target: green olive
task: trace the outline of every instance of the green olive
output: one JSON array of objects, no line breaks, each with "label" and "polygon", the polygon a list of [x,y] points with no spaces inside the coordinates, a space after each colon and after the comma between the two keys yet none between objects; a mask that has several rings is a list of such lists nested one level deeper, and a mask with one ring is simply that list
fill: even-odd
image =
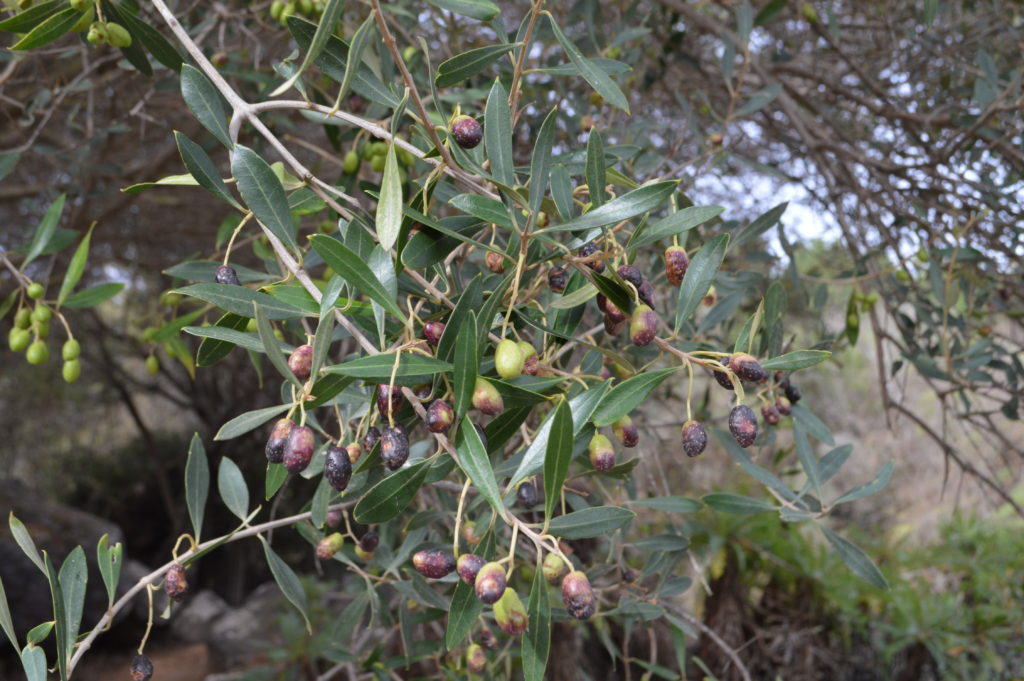
[{"label": "green olive", "polygon": [[45,290],[42,284],[37,282],[34,282],[28,286],[26,290],[26,294],[30,299],[37,300],[43,297]]},{"label": "green olive", "polygon": [[50,330],[50,323],[47,321],[36,321],[34,325],[36,332],[40,338],[44,339],[48,337]]},{"label": "green olive", "polygon": [[20,352],[26,349],[29,345],[31,341],[31,332],[25,329],[15,327],[10,330],[8,339],[10,349],[15,352]]},{"label": "green olive", "polygon": [[258,327],[257,323],[255,319],[249,319],[248,323],[247,321],[246,331],[250,333],[254,333],[258,331]]},{"label": "green olive", "polygon": [[103,45],[109,43],[109,37],[106,25],[102,22],[96,21],[90,25],[86,38],[86,39],[90,44],[97,45]]},{"label": "green olive", "polygon": [[79,360],[75,359],[69,361],[65,361],[62,368],[62,375],[66,383],[73,383],[80,377],[81,371],[81,366]]},{"label": "green olive", "polygon": [[160,366],[158,358],[154,355],[149,355],[145,362],[146,372],[152,376],[155,376],[159,371]]},{"label": "green olive", "polygon": [[274,0],[270,7],[270,15],[272,19],[276,21],[280,20],[282,12],[285,6],[284,0]]},{"label": "green olive", "polygon": [[42,340],[37,340],[27,347],[26,358],[29,364],[38,365],[46,362],[49,357],[49,352],[46,343]]},{"label": "green olive", "polygon": [[152,342],[157,334],[158,330],[156,327],[151,326],[145,328],[142,333],[141,338],[143,342]]},{"label": "green olive", "polygon": [[80,355],[80,345],[78,341],[72,338],[65,342],[62,348],[62,359],[65,361],[77,360]]},{"label": "green olive", "polygon": [[354,174],[358,171],[360,163],[360,158],[357,152],[353,150],[348,152],[345,156],[343,162],[343,171],[347,174]]},{"label": "green olive", "polygon": [[115,47],[124,48],[131,46],[132,42],[132,35],[122,26],[115,22],[107,22],[106,26],[108,35],[108,40],[111,45]]},{"label": "green olive", "polygon": [[95,17],[95,11],[90,2],[90,6],[81,15],[78,21],[71,27],[71,32],[79,33],[87,30],[91,25]]},{"label": "green olive", "polygon": [[17,328],[24,329],[28,329],[31,324],[31,311],[27,308],[23,307],[18,310],[14,318],[14,324]]},{"label": "green olive", "polygon": [[371,168],[374,172],[382,172],[384,169],[386,160],[383,155],[376,155],[371,158],[370,162]]},{"label": "green olive", "polygon": [[39,304],[34,309],[31,315],[32,319],[37,322],[49,322],[52,317],[52,311],[47,307],[45,305]]}]

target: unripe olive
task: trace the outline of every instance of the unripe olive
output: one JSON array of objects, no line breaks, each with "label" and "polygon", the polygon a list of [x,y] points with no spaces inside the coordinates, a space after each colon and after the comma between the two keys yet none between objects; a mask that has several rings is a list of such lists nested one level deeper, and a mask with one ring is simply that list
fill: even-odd
[{"label": "unripe olive", "polygon": [[383,141],[376,141],[372,143],[373,155],[380,156],[386,155],[388,148],[388,144]]},{"label": "unripe olive", "polygon": [[282,12],[285,6],[284,0],[273,0],[273,1],[270,7],[270,15],[272,19],[276,21],[280,20]]},{"label": "unripe olive", "polygon": [[131,46],[132,42],[132,35],[122,26],[115,22],[107,22],[106,26],[108,39],[111,46],[116,47],[123,48]]},{"label": "unripe olive", "polygon": [[460,147],[467,149],[471,149],[479,145],[482,139],[482,126],[478,121],[469,116],[461,115],[451,121],[450,132],[453,138]]},{"label": "unripe olive", "polygon": [[46,343],[42,340],[36,340],[28,346],[26,353],[26,359],[30,365],[38,365],[46,362],[49,357],[49,352]]},{"label": "unripe olive", "polygon": [[282,463],[285,449],[290,432],[295,425],[289,418],[282,418],[275,423],[267,442],[265,446],[265,454],[269,463]]},{"label": "unripe olive", "polygon": [[488,251],[485,255],[485,263],[487,267],[492,273],[501,274],[505,272],[505,258],[503,254],[493,251]]},{"label": "unripe olive", "polygon": [[26,289],[26,295],[31,299],[36,300],[41,299],[45,291],[42,284],[38,282],[32,282]]},{"label": "unripe olive", "polygon": [[385,166],[386,160],[385,156],[381,155],[374,155],[370,160],[371,169],[375,172],[382,172]]},{"label": "unripe olive", "polygon": [[466,660],[467,668],[471,673],[478,674],[482,673],[485,669],[487,660],[483,649],[479,644],[473,643],[468,646],[466,652]]},{"label": "unripe olive", "polygon": [[179,563],[174,563],[168,570],[165,576],[164,584],[166,593],[173,601],[180,602],[189,590],[184,567]]},{"label": "unripe olive", "polygon": [[694,420],[690,420],[682,425],[681,436],[683,449],[687,456],[692,458],[701,454],[707,446],[707,433],[701,424]]},{"label": "unripe olive", "polygon": [[14,326],[19,329],[28,329],[31,324],[31,313],[29,309],[25,307],[21,307],[16,313],[14,319]]},{"label": "unripe olive", "polygon": [[404,48],[402,55],[402,57],[405,62],[409,62],[416,56],[417,52],[416,48],[410,45]]},{"label": "unripe olive", "polygon": [[657,326],[657,316],[653,309],[646,305],[638,305],[634,310],[633,316],[630,325],[630,336],[633,343],[638,346],[645,346],[651,343],[656,334]]},{"label": "unripe olive", "polygon": [[296,348],[289,357],[287,363],[289,368],[296,377],[301,381],[306,381],[310,376],[311,371],[313,350],[312,346],[307,343]]},{"label": "unripe olive", "polygon": [[389,470],[394,471],[400,468],[409,458],[409,444],[407,435],[403,426],[399,424],[393,427],[385,427],[381,439],[380,453],[385,466]]},{"label": "unripe olive", "polygon": [[637,446],[639,439],[639,435],[638,430],[628,415],[625,415],[613,424],[613,433],[623,447],[632,448]]},{"label": "unripe olive", "polygon": [[752,444],[756,438],[758,431],[756,418],[751,408],[745,405],[738,405],[731,410],[728,421],[730,433],[741,447],[746,448]]},{"label": "unripe olive", "polygon": [[525,607],[514,589],[506,588],[501,597],[494,605],[495,620],[501,630],[506,634],[512,636],[521,636],[526,630],[529,622]]},{"label": "unripe olive", "polygon": [[314,9],[313,4],[311,0],[298,0],[298,7],[302,14],[309,15],[313,13]]},{"label": "unripe olive", "polygon": [[491,561],[480,568],[474,582],[474,588],[477,596],[484,604],[494,604],[501,598],[506,589],[506,581],[505,570],[501,564]]},{"label": "unripe olive", "polygon": [[588,579],[583,571],[572,571],[564,578],[561,586],[563,602],[570,616],[582,620],[588,619],[594,614],[596,607],[596,600]]},{"label": "unripe olive", "polygon": [[502,396],[492,383],[481,377],[477,377],[472,397],[472,403],[474,407],[481,412],[488,415],[493,416],[502,412],[504,408]]},{"label": "unripe olive", "polygon": [[413,153],[401,147],[396,147],[396,154],[399,161],[407,167],[410,167],[414,165],[416,157]]},{"label": "unripe olive", "polygon": [[444,577],[456,569],[456,559],[452,553],[441,549],[429,549],[420,551],[414,554],[412,560],[416,570],[425,577],[439,579]]},{"label": "unripe olive", "polygon": [[545,558],[542,565],[542,574],[549,583],[553,584],[559,580],[566,572],[568,567],[563,559],[557,553],[548,553]]},{"label": "unripe olive", "polygon": [[532,344],[527,341],[523,340],[518,342],[518,346],[523,357],[523,364],[522,373],[532,376],[536,376],[539,362],[539,357]]},{"label": "unripe olive", "polygon": [[350,462],[354,466],[362,454],[362,449],[359,443],[355,442],[350,442],[345,448],[348,454]]},{"label": "unripe olive", "polygon": [[481,569],[487,562],[484,558],[470,553],[459,555],[456,566],[459,577],[469,586],[474,586],[477,575]]},{"label": "unripe olive", "polygon": [[347,449],[337,446],[332,446],[327,449],[324,472],[324,477],[330,486],[337,491],[343,491],[347,488],[352,476],[352,463]]},{"label": "unripe olive", "polygon": [[286,24],[287,19],[295,14],[296,10],[296,7],[294,3],[289,2],[285,6],[281,11],[279,19],[282,24]]},{"label": "unripe olive", "polygon": [[315,448],[315,438],[311,427],[295,425],[290,431],[283,452],[282,462],[287,470],[291,473],[300,473],[310,464]]},{"label": "unripe olive", "polygon": [[78,341],[74,339],[69,339],[62,345],[62,359],[65,361],[71,361],[79,358],[80,354],[80,345]]},{"label": "unripe olive", "polygon": [[26,349],[30,345],[32,338],[30,330],[13,327],[9,332],[8,340],[10,349],[15,352],[20,352]]},{"label": "unripe olive", "polygon": [[343,171],[347,174],[354,174],[359,170],[360,160],[358,153],[351,149],[344,157],[343,162]]},{"label": "unripe olive", "polygon": [[38,320],[34,322],[34,326],[36,333],[40,338],[44,339],[48,338],[50,331],[50,321],[38,321]]},{"label": "unripe olive", "polygon": [[77,11],[82,12],[86,11],[88,8],[93,7],[93,0],[70,0],[70,6]]},{"label": "unripe olive", "polygon": [[160,367],[158,358],[154,355],[149,355],[146,360],[145,363],[146,370],[149,375],[154,376],[158,373]]},{"label": "unripe olive", "polygon": [[365,562],[368,562],[373,559],[374,551],[368,551],[357,545],[354,550],[356,556],[361,560]]},{"label": "unripe olive", "polygon": [[592,438],[588,446],[589,457],[591,462],[595,469],[602,472],[606,472],[615,466],[615,451],[609,439],[604,435],[600,433],[596,433]]},{"label": "unripe olive", "polygon": [[134,657],[130,668],[131,681],[150,681],[154,672],[154,666],[149,657],[143,654],[139,654]]},{"label": "unripe olive", "polygon": [[65,382],[70,383],[77,381],[81,373],[81,367],[79,359],[72,359],[74,360],[65,361],[62,367],[62,375]]},{"label": "unripe olive", "polygon": [[321,560],[328,560],[333,557],[336,553],[342,549],[344,545],[344,537],[340,532],[335,532],[325,537],[318,542],[316,549],[316,555]]},{"label": "unripe olive", "polygon": [[95,17],[95,10],[92,4],[91,0],[86,0],[88,7],[84,10],[76,23],[72,27],[69,31],[76,33],[80,33],[87,30],[91,25]]},{"label": "unripe olive", "polygon": [[498,374],[505,380],[511,380],[516,378],[521,375],[524,363],[524,358],[521,350],[516,341],[506,338],[499,342],[496,348],[495,355],[495,368]]},{"label": "unripe olive", "polygon": [[249,319],[246,326],[246,332],[251,333],[258,333],[258,325],[255,319]]}]

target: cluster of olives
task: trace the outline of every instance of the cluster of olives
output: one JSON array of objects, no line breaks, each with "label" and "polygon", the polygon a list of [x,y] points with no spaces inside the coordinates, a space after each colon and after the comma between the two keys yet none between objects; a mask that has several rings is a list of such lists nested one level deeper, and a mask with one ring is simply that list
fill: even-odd
[{"label": "cluster of olives", "polygon": [[[382,172],[385,166],[388,144],[380,141],[368,141],[363,143],[357,148],[350,149],[343,157],[343,172],[352,176],[358,172],[362,161],[368,161],[372,171],[377,172]],[[412,153],[401,147],[395,146],[397,160],[406,167],[411,167],[415,162],[416,158]],[[398,167],[400,179],[404,184],[407,178],[405,169]]]},{"label": "cluster of olives", "polygon": [[319,18],[323,13],[326,7],[326,0],[274,0],[271,4],[269,9],[270,15],[273,20],[278,21],[282,24],[286,24],[287,18],[296,15],[304,16],[315,20]]},{"label": "cluster of olives", "polygon": [[[46,340],[49,335],[53,311],[41,300],[45,291],[43,285],[38,282],[32,282],[24,289],[27,298],[36,302],[31,310],[26,306],[20,307],[15,314],[13,324],[8,337],[9,348],[16,353],[24,351],[29,364],[39,365],[49,361],[49,350]],[[81,375],[80,354],[80,342],[70,337],[63,345],[61,354],[63,362],[62,374],[65,382],[74,383]]]}]

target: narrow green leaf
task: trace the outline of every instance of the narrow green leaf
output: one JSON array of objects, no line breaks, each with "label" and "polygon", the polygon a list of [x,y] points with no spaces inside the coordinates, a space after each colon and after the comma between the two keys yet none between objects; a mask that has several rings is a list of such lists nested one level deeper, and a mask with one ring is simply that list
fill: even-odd
[{"label": "narrow green leaf", "polygon": [[328,39],[333,33],[343,7],[343,0],[329,0],[321,16],[311,43],[300,66],[288,80],[270,93],[271,98],[278,96],[292,87],[309,65],[318,58],[326,45]]},{"label": "narrow green leaf", "polygon": [[307,630],[312,636],[312,627],[308,617],[308,604],[306,595],[301,583],[292,568],[276,554],[261,534],[260,539],[263,545],[265,555],[269,568],[284,596],[300,613],[306,623]]},{"label": "narrow green leaf", "polygon": [[490,0],[428,0],[429,3],[437,7],[448,10],[457,14],[482,21],[490,21],[496,17],[500,11],[498,6]]},{"label": "narrow green leaf", "polygon": [[187,170],[195,181],[214,196],[234,207],[241,209],[241,205],[231,195],[211,159],[202,148],[182,133],[175,130],[174,135],[178,149]]},{"label": "narrow green leaf", "polygon": [[464,640],[483,611],[484,604],[476,597],[474,588],[459,580],[452,597],[445,636],[445,645],[447,649],[453,650]]},{"label": "narrow green leaf", "polygon": [[249,208],[260,222],[293,251],[298,250],[291,214],[286,194],[280,180],[271,167],[255,151],[237,144],[232,155],[231,166],[240,194]]},{"label": "narrow green leaf", "polygon": [[788,205],[788,201],[777,205],[765,213],[756,218],[740,231],[731,244],[732,247],[738,247],[760,236],[777,224]]},{"label": "narrow green leaf", "polygon": [[794,443],[798,459],[814,490],[816,496],[822,499],[820,475],[817,458],[812,449],[807,436],[806,427],[798,421],[794,421],[793,432]]},{"label": "narrow green leaf", "polygon": [[429,375],[452,371],[454,367],[450,363],[421,355],[407,352],[400,355],[397,369],[395,369],[396,353],[383,353],[361,357],[341,364],[325,367],[324,372],[377,381],[389,379],[394,371],[394,376],[399,377]]},{"label": "narrow green leaf", "polygon": [[433,462],[428,459],[401,469],[379,482],[362,497],[354,508],[354,516],[357,522],[364,524],[379,524],[391,520],[404,510],[420,488]]},{"label": "narrow green leaf", "polygon": [[464,472],[469,476],[478,492],[490,503],[498,517],[503,516],[504,510],[498,485],[485,448],[476,429],[469,417],[465,415],[457,432],[455,446],[459,456],[459,462]]},{"label": "narrow green leaf", "polygon": [[61,216],[67,195],[62,194],[51,203],[39,224],[29,245],[21,267],[23,269],[44,251],[54,233]]},{"label": "narrow green leaf", "polygon": [[676,332],[690,319],[707,293],[717,272],[725,256],[729,241],[729,234],[721,234],[705,244],[695,255],[688,266],[681,286],[677,304],[675,323]]},{"label": "narrow green leaf", "polygon": [[835,446],[835,441],[827,425],[823,422],[814,414],[801,404],[796,404],[791,407],[794,421],[801,424],[808,434],[812,435],[819,441],[831,446]]},{"label": "narrow green leaf", "polygon": [[762,109],[776,99],[780,93],[782,89],[781,83],[775,83],[753,94],[746,103],[735,111],[734,118],[738,118],[752,114]]},{"label": "narrow green leaf", "polygon": [[194,297],[217,306],[226,311],[251,319],[254,314],[254,304],[258,304],[268,319],[279,320],[305,316],[303,311],[266,294],[240,286],[201,283],[175,289],[174,292]]},{"label": "narrow green leaf", "polygon": [[354,34],[347,56],[346,66],[340,89],[335,101],[336,108],[347,95],[362,64],[364,51],[369,43],[376,24],[376,10],[372,10],[368,16]]},{"label": "narrow green leaf", "polygon": [[457,417],[461,417],[469,408],[479,368],[479,360],[478,335],[476,317],[474,313],[470,312],[468,317],[464,319],[458,330],[453,361],[454,368],[453,381],[454,409]]},{"label": "narrow green leaf", "polygon": [[545,517],[551,519],[561,497],[562,488],[572,458],[574,433],[572,415],[568,402],[563,399],[555,408],[546,448],[544,463]]},{"label": "narrow green leaf", "polygon": [[291,405],[285,404],[246,412],[230,420],[221,427],[213,439],[219,441],[232,439],[246,433],[263,424],[278,415],[287,411]]},{"label": "narrow green leaf", "polygon": [[399,173],[396,155],[393,142],[388,147],[382,180],[379,200],[377,205],[375,222],[377,236],[381,246],[385,251],[390,250],[397,240],[402,223],[403,209],[402,182]]},{"label": "narrow green leaf", "polygon": [[668,368],[636,375],[617,385],[604,397],[594,414],[593,419],[595,427],[602,427],[610,425],[629,413],[643,402],[654,389],[670,376],[676,373],[677,368]]},{"label": "narrow green leaf", "polygon": [[364,293],[390,313],[398,318],[404,323],[406,317],[395,301],[362,258],[338,240],[325,235],[315,235],[309,238],[314,249],[335,272],[354,288]]},{"label": "narrow green leaf", "polygon": [[249,494],[243,475],[237,465],[227,457],[223,457],[218,470],[218,488],[221,498],[230,511],[244,521],[248,514]]},{"label": "narrow green leaf", "polygon": [[828,359],[832,353],[828,351],[814,350],[797,350],[772,358],[761,363],[763,368],[767,370],[796,370],[813,366]]},{"label": "narrow green leaf", "polygon": [[600,132],[595,128],[591,128],[588,138],[585,173],[590,199],[593,209],[599,208],[604,204],[605,196],[605,185],[607,185],[604,144]]},{"label": "narrow green leaf", "polygon": [[883,590],[888,590],[889,586],[887,581],[870,557],[861,549],[823,525],[818,525],[829,542],[853,573],[865,581]]},{"label": "narrow green leaf", "polygon": [[[222,342],[228,345],[229,349],[236,346],[259,353],[265,353],[266,349],[258,336],[259,335],[215,325],[198,327],[192,326],[186,326],[180,331],[205,339]],[[228,313],[225,317],[230,317],[241,320],[240,325],[244,329],[250,320]],[[207,366],[209,362],[197,361],[200,366]]]},{"label": "narrow green leaf", "polygon": [[435,81],[436,86],[440,88],[449,87],[478,74],[483,71],[501,56],[518,45],[510,43],[484,46],[461,53],[443,62],[438,66]]},{"label": "narrow green leaf", "polygon": [[64,609],[63,614],[67,629],[67,643],[64,656],[70,658],[74,651],[74,644],[78,635],[82,620],[88,575],[84,549],[79,544],[69,553],[62,564],[58,577],[60,583]]},{"label": "narrow green leaf", "polygon": [[62,681],[67,681],[67,649],[74,642],[69,640],[67,622],[63,614],[64,600],[62,589],[58,575],[47,552],[43,550],[44,571],[48,579],[53,607],[53,617],[56,627],[56,652],[58,673]]},{"label": "narrow green leaf", "polygon": [[47,681],[47,663],[45,653],[43,648],[26,646],[21,652],[21,660],[27,681]]},{"label": "narrow green leaf", "polygon": [[551,607],[548,595],[548,586],[541,567],[542,560],[539,554],[527,606],[527,614],[529,622],[522,646],[522,650],[524,681],[543,681],[551,644]]},{"label": "narrow green leaf", "polygon": [[78,22],[82,13],[70,7],[51,16],[35,27],[9,49],[14,50],[29,50],[50,43],[66,34]]},{"label": "narrow green leaf", "polygon": [[264,310],[259,304],[254,304],[254,311],[259,337],[264,346],[268,358],[271,364],[285,380],[290,381],[297,389],[302,390],[302,383],[290,369],[284,356],[279,350],[279,342],[273,332],[273,328]]},{"label": "narrow green leaf", "polygon": [[45,575],[46,569],[42,558],[25,525],[15,516],[12,510],[9,515],[9,526],[13,537],[15,541],[25,554]]},{"label": "narrow green leaf", "polygon": [[180,72],[183,62],[180,54],[177,50],[159,31],[140,19],[130,11],[122,11],[119,16],[125,22],[125,26],[138,41],[161,63],[173,71]]},{"label": "narrow green leaf", "polygon": [[119,581],[123,548],[120,542],[113,547],[109,547],[109,536],[104,534],[100,539],[97,545],[97,563],[108,597],[108,607],[113,605]]},{"label": "narrow green leaf", "polygon": [[553,15],[545,11],[548,17],[554,35],[582,76],[608,103],[628,114],[630,113],[628,101],[616,83],[604,72],[582,54],[578,48],[564,33],[558,25]]},{"label": "narrow green leaf", "polygon": [[0,579],[0,626],[17,653],[18,651],[18,643],[5,590],[2,579]]},{"label": "narrow green leaf", "polygon": [[209,488],[209,469],[207,457],[201,438],[195,433],[190,443],[185,472],[185,486],[187,506],[195,537],[198,542],[201,533]]},{"label": "narrow green leaf", "polygon": [[470,194],[459,194],[449,200],[450,205],[469,214],[479,218],[485,222],[494,223],[507,229],[513,229],[513,224],[507,207],[498,200],[487,197]]},{"label": "narrow green leaf", "polygon": [[67,6],[67,0],[51,0],[30,7],[0,22],[0,31],[15,33],[27,33],[51,16]]},{"label": "narrow green leaf", "polygon": [[668,239],[698,226],[720,215],[725,209],[720,206],[690,206],[671,214],[646,228],[635,232],[627,244],[628,249],[639,249],[661,240]]},{"label": "narrow green leaf", "polygon": [[586,538],[609,534],[625,526],[637,515],[633,512],[625,508],[614,506],[598,506],[583,509],[552,519],[549,528],[550,534],[560,538],[569,540]]},{"label": "narrow green leaf", "polygon": [[572,219],[574,213],[573,192],[572,180],[568,170],[563,164],[555,164],[551,171],[550,178],[551,194],[559,215],[563,222]]},{"label": "narrow green leaf", "polygon": [[85,236],[80,243],[73,256],[66,273],[58,295],[58,305],[62,304],[80,280],[86,265],[93,227],[90,227]]},{"label": "narrow green leaf", "polygon": [[457,337],[460,332],[465,321],[473,311],[479,309],[482,303],[482,275],[477,274],[465,287],[456,302],[455,307],[449,315],[435,355],[439,359],[446,361],[452,361],[455,351]]},{"label": "narrow green leaf", "polygon": [[883,489],[888,483],[891,477],[894,466],[894,462],[890,461],[883,465],[876,477],[869,482],[853,488],[837,499],[832,505],[834,507],[840,504],[845,503],[873,495]]},{"label": "narrow green leaf", "polygon": [[184,64],[181,69],[181,94],[188,107],[204,127],[223,144],[228,147],[232,146],[226,121],[227,116],[221,96],[205,74],[195,67],[189,64]]},{"label": "narrow green leaf", "polygon": [[572,220],[540,230],[542,233],[587,230],[606,226],[630,219],[654,209],[666,201],[678,185],[678,181],[672,180],[652,183],[629,192],[601,206]]},{"label": "narrow green leaf", "polygon": [[728,493],[712,493],[702,497],[702,501],[711,508],[723,512],[735,514],[748,514],[779,510],[773,504],[746,496]]},{"label": "narrow green leaf", "polygon": [[265,499],[270,500],[283,484],[288,476],[288,471],[284,468],[283,464],[268,463],[265,478]]},{"label": "narrow green leaf", "polygon": [[500,182],[508,186],[515,186],[514,158],[513,154],[511,117],[508,105],[508,95],[499,78],[495,80],[487,99],[484,120],[484,144],[492,175]]},{"label": "narrow green leaf", "polygon": [[640,506],[668,512],[685,514],[686,513],[693,513],[700,510],[705,506],[698,500],[680,496],[666,496],[664,497],[653,497],[627,502],[633,506]]},{"label": "narrow green leaf", "polygon": [[583,304],[598,294],[598,290],[593,284],[586,284],[581,287],[554,300],[547,305],[547,308],[556,310],[573,308]]},{"label": "narrow green leaf", "polygon": [[123,283],[104,283],[78,292],[68,297],[63,303],[63,307],[78,309],[93,307],[117,295],[125,286]]},{"label": "narrow green leaf", "polygon": [[822,484],[831,479],[841,468],[852,453],[853,449],[853,444],[847,444],[836,447],[822,457],[819,464],[819,468]]},{"label": "narrow green leaf", "polygon": [[544,198],[548,186],[551,163],[551,156],[558,111],[557,107],[551,110],[544,120],[537,134],[531,162],[529,193],[529,205],[531,213],[536,214],[539,210]]}]

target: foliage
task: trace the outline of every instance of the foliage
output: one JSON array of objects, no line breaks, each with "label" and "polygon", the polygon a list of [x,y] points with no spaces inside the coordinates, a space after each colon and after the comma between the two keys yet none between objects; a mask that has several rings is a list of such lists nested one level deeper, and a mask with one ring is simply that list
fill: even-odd
[{"label": "foliage", "polygon": [[[836,344],[855,344],[869,294],[851,294],[843,330],[808,339],[789,336],[789,310],[824,307],[817,289],[794,268],[776,267],[765,237],[775,233],[792,263],[795,248],[780,225],[788,206],[781,202],[750,221],[693,201],[680,176],[694,180],[731,160],[731,123],[768,116],[777,102],[792,117],[792,94],[762,66],[761,30],[811,24],[825,41],[839,30],[782,3],[738,5],[735,17],[671,1],[656,10],[704,29],[725,47],[714,96],[696,109],[683,100],[691,125],[721,125],[682,166],[657,141],[659,131],[630,117],[652,105],[642,82],[625,61],[649,67],[635,10],[615,7],[604,22],[595,2],[566,11],[535,2],[512,18],[487,0],[345,7],[338,1],[274,4],[266,11],[234,8],[232,31],[258,30],[276,37],[272,71],[249,54],[201,49],[209,17],[164,3],[56,1],[12,9],[0,30],[21,34],[11,49],[83,50],[78,31],[103,55],[176,87],[195,120],[172,138],[183,169],[123,188],[128,197],[169,188],[215,198],[203,250],[166,269],[173,281],[156,323],[140,333],[157,373],[157,346],[195,379],[241,347],[261,381],[279,385],[275,406],[246,411],[216,425],[218,442],[286,422],[258,482],[238,456],[209,460],[198,434],[189,448],[184,495],[194,533],[178,539],[173,558],[187,567],[222,544],[258,535],[270,571],[311,631],[310,599],[294,568],[263,536],[272,526],[291,525],[319,552],[337,529],[348,541],[320,558],[345,564],[347,589],[361,588],[339,625],[397,632],[398,644],[378,647],[371,637],[332,656],[311,644],[312,655],[378,672],[408,667],[455,676],[466,662],[458,652],[493,616],[453,574],[431,584],[421,550],[473,551],[507,569],[509,585],[527,604],[528,634],[490,663],[493,673],[543,677],[552,623],[568,619],[543,580],[518,574],[554,554],[596,583],[597,616],[630,626],[660,619],[685,632],[664,608],[690,585],[681,574],[690,543],[683,517],[705,507],[722,514],[775,514],[788,523],[811,525],[856,576],[882,590],[888,582],[866,553],[827,526],[830,511],[883,489],[893,463],[853,490],[834,490],[830,482],[851,453],[803,401],[790,375],[827,360]],[[870,274],[886,298],[916,303],[914,316],[892,304],[906,360],[932,379],[951,382],[966,408],[981,381],[1007,393],[1001,409],[1011,418],[1019,364],[1012,345],[972,340],[972,317],[982,304],[999,306],[1001,247],[969,242],[985,218],[973,205],[940,214],[954,236],[949,244],[930,231],[922,269],[877,247],[862,250],[851,228],[845,234],[856,263],[850,283]],[[631,478],[640,461],[585,456],[594,434],[611,426],[619,451],[628,450],[630,416],[664,384],[684,385],[686,420],[698,419],[738,466],[764,489],[754,497],[716,490],[698,500],[675,495],[641,499]],[[57,571],[11,516],[12,530],[53,587],[54,623],[20,645],[8,621],[4,627],[32,680],[46,676],[42,639],[54,636],[57,673],[64,680],[115,612],[166,574],[168,564],[140,582],[76,645],[83,579],[72,557]],[[98,304],[117,291],[106,283],[72,294],[87,263],[91,232],[83,235],[58,292],[34,303],[33,260],[59,257],[77,236],[57,229],[64,198],[57,199],[21,252],[0,252],[16,282],[2,313],[51,309],[71,339],[63,308]],[[222,538],[203,535],[209,491],[212,487],[241,524]],[[800,466],[795,477],[744,450],[753,424],[758,447],[780,445]],[[628,556],[653,583],[640,601],[615,588]],[[679,285],[662,284],[664,248],[684,247],[689,263]],[[646,537],[631,507],[645,504],[666,516],[670,532]],[[304,499],[282,519],[265,510],[289,479]],[[982,104],[995,114],[1020,78],[985,72],[995,92]],[[44,360],[43,313],[29,315],[29,357]],[[711,407],[709,373],[732,390],[732,415]],[[493,619],[507,633],[520,604],[500,602]],[[422,428],[431,400],[445,400],[439,428]],[[974,170],[989,177],[997,160],[981,152]],[[748,402],[763,409],[760,427],[738,407]],[[9,173],[34,139],[4,160]],[[624,657],[598,621],[611,657]],[[967,124],[970,138],[980,138],[983,117]],[[381,543],[366,548],[367,527],[371,524]],[[981,367],[998,368],[1007,378],[1001,384]],[[792,430],[792,445],[780,443],[779,429]],[[826,167],[817,146],[807,156]],[[500,357],[506,339],[520,344]],[[379,426],[381,442],[365,440]],[[239,254],[251,243],[254,260]]]}]

